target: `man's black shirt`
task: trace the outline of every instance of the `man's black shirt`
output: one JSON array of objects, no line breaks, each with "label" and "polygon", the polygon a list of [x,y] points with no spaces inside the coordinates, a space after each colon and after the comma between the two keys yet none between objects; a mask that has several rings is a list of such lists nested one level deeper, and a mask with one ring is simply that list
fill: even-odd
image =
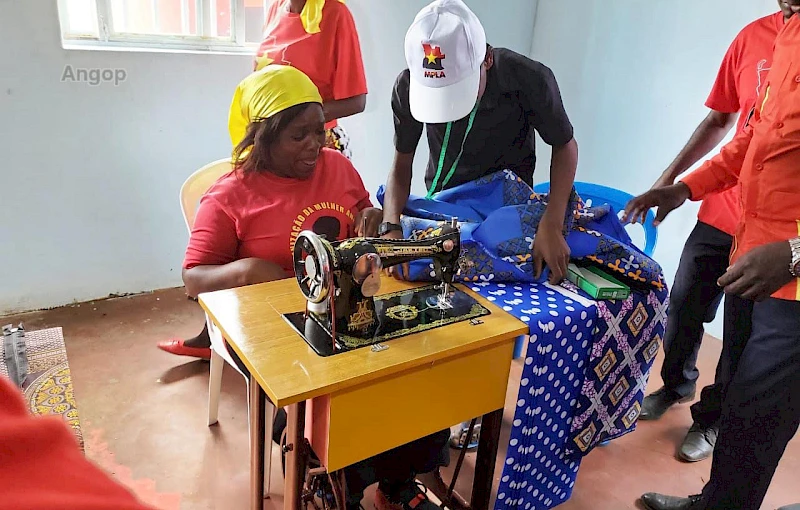
[{"label": "man's black shirt", "polygon": [[[510,169],[530,185],[536,162],[535,149],[535,131],[550,146],[561,147],[573,139],[573,129],[563,105],[558,85],[552,71],[542,64],[507,49],[494,48],[494,64],[487,72],[487,84],[457,169],[445,188],[450,188],[500,170]],[[415,152],[422,133],[423,125],[412,117],[409,104],[409,86],[410,74],[407,68],[396,79],[392,100],[395,129],[395,146],[398,152],[407,154]],[[427,131],[430,153],[425,178],[426,186],[430,189],[436,173],[447,124],[428,124]],[[442,172],[442,180],[458,156],[469,120],[465,118],[453,123]],[[441,191],[441,179],[436,191]]]}]

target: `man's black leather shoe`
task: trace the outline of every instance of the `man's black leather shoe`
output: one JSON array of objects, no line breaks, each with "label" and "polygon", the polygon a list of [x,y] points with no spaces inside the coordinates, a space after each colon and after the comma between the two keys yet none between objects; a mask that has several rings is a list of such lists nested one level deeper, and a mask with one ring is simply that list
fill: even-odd
[{"label": "man's black leather shoe", "polygon": [[686,397],[682,397],[673,391],[663,387],[644,398],[639,419],[644,420],[658,420],[673,404],[686,403],[693,401],[695,397],[695,392]]},{"label": "man's black leather shoe", "polygon": [[641,496],[641,500],[647,509],[652,510],[700,510],[699,504],[701,499],[701,495],[696,495],[685,498],[676,497],[654,493],[647,493]]},{"label": "man's black leather shoe", "polygon": [[678,455],[681,460],[688,462],[697,462],[706,459],[712,455],[716,442],[719,431],[718,427],[705,427],[697,423],[693,423],[680,447]]}]

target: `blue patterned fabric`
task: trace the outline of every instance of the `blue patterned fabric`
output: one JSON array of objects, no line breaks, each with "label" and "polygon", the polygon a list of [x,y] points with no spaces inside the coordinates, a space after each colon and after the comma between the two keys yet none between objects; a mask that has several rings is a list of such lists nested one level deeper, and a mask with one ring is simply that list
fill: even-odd
[{"label": "blue patterned fabric", "polygon": [[[502,171],[439,193],[434,200],[411,196],[408,201],[401,221],[405,238],[422,239],[436,234],[443,223],[454,217],[459,219],[462,242],[462,269],[459,279],[464,282],[492,281],[499,282],[536,282],[532,260],[532,248],[539,222],[547,206],[549,196],[537,194],[511,171]],[[565,234],[573,259],[589,261],[611,270],[615,275],[635,285],[651,285],[661,289],[665,287],[661,267],[634,246],[614,211],[607,206],[585,208],[577,194],[573,193],[565,220]],[[407,279],[412,281],[430,281],[434,275],[431,260],[411,262]],[[384,190],[382,186],[378,192],[378,200],[383,204]],[[546,270],[537,281],[546,281]]]},{"label": "blue patterned fabric", "polygon": [[529,325],[529,338],[505,462],[498,491],[496,510],[507,508],[550,509],[571,497],[581,459],[601,442],[634,431],[652,363],[665,329],[667,290],[635,292],[626,301],[605,301],[595,302],[569,282],[554,287],[548,284],[479,282],[469,285],[473,290]]},{"label": "blue patterned fabric", "polygon": [[667,289],[642,293],[633,293],[624,301],[597,301],[597,320],[589,355],[587,371],[578,402],[572,428],[572,440],[567,446],[567,454],[574,456],[584,455],[600,442],[618,437],[634,430],[639,416],[650,372],[664,335],[668,296]]},{"label": "blue patterned fabric", "polygon": [[472,289],[530,326],[530,336],[523,368],[507,453],[494,510],[509,508],[546,509],[562,503],[571,496],[581,461],[581,457],[573,458],[567,454],[567,447],[571,440],[571,426],[578,404],[591,349],[593,331],[596,327],[597,309],[593,302],[563,288],[542,284],[511,284],[483,282],[471,285]]}]

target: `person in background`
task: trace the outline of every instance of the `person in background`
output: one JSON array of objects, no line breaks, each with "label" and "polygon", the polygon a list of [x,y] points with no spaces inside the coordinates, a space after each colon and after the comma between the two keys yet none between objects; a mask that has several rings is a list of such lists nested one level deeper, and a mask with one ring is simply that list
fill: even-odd
[{"label": "person in background", "polygon": [[0,508],[35,510],[50,510],[54,508],[66,510],[156,510],[142,504],[125,488],[88,460],[81,451],[74,435],[60,417],[34,417],[29,413],[21,392],[9,379],[0,375],[0,484],[3,488],[0,498]]},{"label": "person in background", "polygon": [[[220,178],[202,197],[183,263],[183,279],[188,294],[194,298],[201,293],[288,278],[294,276],[293,245],[299,232],[310,229],[327,236],[332,241],[361,235],[374,236],[382,219],[382,211],[373,207],[359,174],[348,159],[338,152],[325,147],[323,100],[313,82],[300,71],[290,66],[270,65],[252,74],[238,86],[231,108],[229,127],[234,148],[234,171]],[[381,508],[417,506],[435,508],[414,483],[415,474],[432,470],[438,465],[450,431],[443,431],[346,468],[349,508],[357,510],[365,488],[374,483],[379,483],[377,500]],[[229,352],[244,374],[249,372],[230,347]],[[275,434],[279,437],[285,425],[285,416],[275,424]]]},{"label": "person in background", "polygon": [[[270,6],[266,17],[264,39],[255,57],[254,70],[258,71],[271,64],[289,65],[298,69],[308,76],[316,86],[322,96],[325,125],[326,146],[336,150],[350,158],[349,137],[337,120],[363,112],[366,103],[367,87],[358,35],[352,15],[342,0],[275,0]],[[211,351],[202,346],[211,345],[206,324],[200,334],[190,339],[172,338],[160,343],[159,348],[172,354],[209,359]]]},{"label": "person in background", "polygon": [[[563,234],[565,213],[574,183],[578,154],[572,126],[563,105],[557,81],[549,68],[511,50],[488,46],[481,20],[460,0],[436,0],[420,11],[406,35],[405,54],[408,67],[396,79],[391,102],[395,129],[395,157],[387,180],[384,204],[384,221],[378,233],[384,238],[402,238],[400,219],[410,194],[413,161],[423,130],[427,131],[429,154],[425,180],[429,199],[441,191],[502,170],[511,170],[531,186],[536,161],[535,140],[537,132],[552,149],[550,198],[531,249],[538,278],[546,264],[550,271],[550,281],[556,283],[566,277],[570,251]],[[464,427],[455,435],[452,446],[458,447],[466,440]],[[477,426],[468,446],[476,447],[479,430]]]},{"label": "person in background", "polygon": [[[664,340],[665,359],[661,373],[663,386],[644,399],[640,419],[657,420],[673,405],[694,400],[699,373],[696,363],[704,332],[703,324],[713,320],[723,295],[716,283],[728,267],[734,232],[741,214],[739,202],[740,188],[736,186],[723,192],[709,195],[703,200],[696,225],[685,245],[671,291],[667,327]],[[737,133],[742,130],[771,67],[773,46],[778,33],[792,16],[792,10],[784,1],[779,0],[780,11],[752,22],[739,33],[727,51],[706,105],[711,111],[697,128],[687,144],[654,185],[653,189],[673,184],[676,178],[717,146],[735,124]],[[716,442],[723,392],[731,377],[731,347],[724,347],[719,361],[714,384],[703,389],[700,400],[691,407],[693,423],[678,451],[678,458],[688,462],[700,461],[710,456]],[[725,300],[724,345],[729,346],[745,340],[736,341],[733,337],[748,330],[747,316],[735,308],[736,300]]]},{"label": "person in background", "polygon": [[800,41],[800,0],[784,0],[782,7],[788,7],[793,14],[776,39],[772,65],[747,126],[718,155],[676,184],[656,188],[632,200],[626,209],[626,217],[641,221],[650,208],[657,207],[656,220],[660,221],[688,199],[700,200],[740,184],[742,211],[736,230],[730,264],[718,283],[728,299],[736,300],[739,313],[749,318],[747,331],[739,333],[746,340],[732,350],[731,377],[723,396],[719,435],[714,451],[710,478],[701,495],[681,498],[652,493],[642,495],[642,501],[650,510],[756,510],[760,508],[782,455],[800,425],[800,241],[798,224],[800,213],[800,63],[797,57]]},{"label": "person in background", "polygon": [[353,17],[343,0],[274,0],[266,15],[264,37],[255,59],[254,71],[261,70],[265,66],[274,63],[296,67],[310,77],[322,95],[326,126],[326,146],[340,151],[350,159],[351,154],[347,132],[336,120],[363,112],[366,104],[367,86],[358,35]]}]

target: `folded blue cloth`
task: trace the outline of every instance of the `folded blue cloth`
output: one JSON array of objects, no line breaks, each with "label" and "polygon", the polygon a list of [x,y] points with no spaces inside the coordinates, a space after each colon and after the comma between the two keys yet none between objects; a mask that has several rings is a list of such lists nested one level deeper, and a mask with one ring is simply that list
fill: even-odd
[{"label": "folded blue cloth", "polygon": [[[439,227],[454,217],[458,219],[461,230],[463,266],[457,281],[540,282],[547,279],[547,270],[536,280],[532,256],[532,249],[539,223],[548,203],[548,195],[540,195],[511,171],[504,170],[441,192],[432,199],[414,196],[409,197],[401,222],[404,236],[411,239],[422,239],[435,234]],[[633,287],[651,285],[659,289],[665,288],[662,270],[658,264],[633,245],[615,211],[608,205],[586,208],[578,195],[573,191],[565,219],[564,235],[571,251],[571,258],[597,265]],[[430,281],[434,279],[433,264],[429,259],[410,263],[407,279],[413,281]],[[377,194],[379,202],[383,204],[385,189],[382,185]]]}]

